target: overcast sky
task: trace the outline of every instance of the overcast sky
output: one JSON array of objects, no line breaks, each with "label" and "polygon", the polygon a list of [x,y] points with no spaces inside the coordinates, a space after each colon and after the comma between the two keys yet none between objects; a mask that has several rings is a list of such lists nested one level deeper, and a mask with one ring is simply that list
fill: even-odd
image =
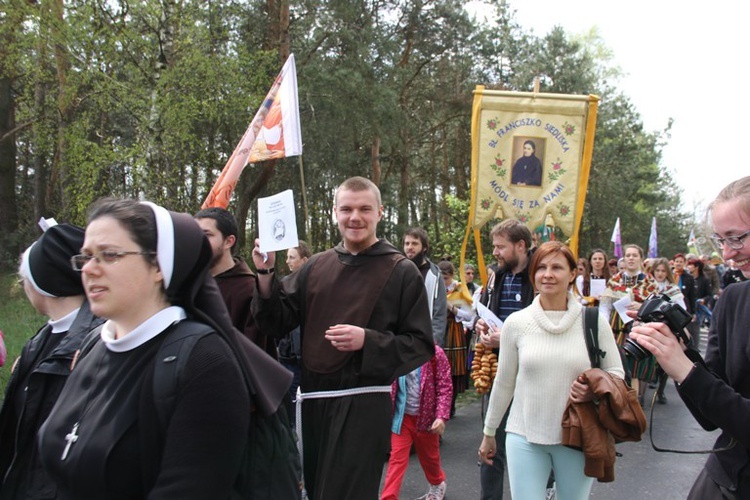
[{"label": "overcast sky", "polygon": [[561,25],[568,33],[579,34],[595,26],[614,55],[614,63],[622,69],[624,76],[617,86],[629,97],[639,112],[648,131],[660,131],[666,126],[670,117],[674,119],[669,145],[664,150],[663,165],[671,170],[682,188],[686,209],[692,211],[694,206],[702,207],[713,199],[726,184],[750,173],[750,152],[743,151],[743,146],[750,143],[750,89],[746,89],[750,43],[750,8],[747,3],[718,0],[710,2],[689,2],[673,0],[631,0],[627,2],[610,2],[597,0],[509,0],[516,13],[515,19],[525,28],[542,37],[555,25]]}]

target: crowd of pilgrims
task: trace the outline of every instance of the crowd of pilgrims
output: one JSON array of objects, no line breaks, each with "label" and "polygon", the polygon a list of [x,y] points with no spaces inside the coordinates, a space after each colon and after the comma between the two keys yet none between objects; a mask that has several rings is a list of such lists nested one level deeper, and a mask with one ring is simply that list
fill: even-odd
[{"label": "crowd of pilgrims", "polygon": [[[189,215],[170,212],[156,205],[125,200],[108,200],[93,207],[86,229],[67,224],[53,226],[23,253],[19,270],[22,286],[37,311],[52,318],[24,348],[7,390],[0,415],[1,499],[12,498],[150,498],[229,498],[246,442],[236,439],[248,425],[248,416],[239,409],[250,406],[252,394],[242,389],[246,369],[237,360],[237,342],[213,280],[206,278],[212,257],[200,240],[204,234]],[[596,248],[571,266],[572,253],[562,244],[537,242],[527,249],[531,262],[532,273],[562,273],[570,278],[560,290],[547,289],[544,281],[534,282],[535,298],[525,309],[531,315],[535,307],[548,316],[566,321],[561,310],[571,310],[570,297],[579,308],[597,307],[603,329],[620,348],[630,336],[633,315],[649,297],[660,294],[683,307],[693,317],[688,329],[694,349],[700,350],[700,329],[709,325],[717,301],[727,286],[747,280],[731,261],[712,255],[675,254],[671,257],[645,258],[643,249],[634,244],[624,245],[621,259],[610,258],[606,251]],[[460,272],[449,256],[437,262],[446,300],[430,305],[445,308],[444,332],[435,332],[435,358],[431,361],[421,353],[410,361],[412,368],[393,381],[391,397],[394,408],[406,409],[393,424],[392,447],[399,443],[399,463],[391,460],[383,498],[397,498],[411,442],[427,451],[422,464],[431,487],[426,498],[442,498],[445,493],[445,474],[440,465],[438,437],[455,413],[456,396],[468,389],[474,344],[479,341],[477,302],[488,295],[487,284],[479,283],[475,267],[467,263]],[[180,395],[174,419],[166,430],[144,424],[154,419],[155,407],[143,403],[142,383],[152,369],[149,364],[160,344],[154,340],[161,332],[169,331],[188,318],[210,325],[215,332],[199,341],[184,374],[190,389]],[[618,376],[628,376],[642,407],[649,387],[656,389],[653,400],[667,404],[663,391],[667,378],[655,355],[639,360],[627,355],[604,369]],[[299,361],[306,351],[291,341],[300,323],[279,345],[281,363],[294,373],[292,388],[266,388],[268,400],[284,398],[291,414],[300,374]],[[413,420],[415,440],[399,441],[401,424],[408,425],[409,405],[421,416],[427,400],[431,406],[427,423]],[[296,271],[313,256],[305,242],[287,252],[289,271]],[[493,395],[488,423],[507,419],[510,401],[499,402],[504,396]],[[496,453],[494,429],[487,426],[479,457],[490,463]],[[146,469],[137,450],[151,449],[158,473]],[[592,395],[579,380],[572,385],[570,397],[588,400]],[[427,399],[419,392],[419,379],[428,373],[434,381]],[[92,313],[87,296],[113,296]],[[487,267],[488,283],[502,268],[498,263]],[[72,370],[82,350],[87,358],[79,370]],[[144,219],[156,224],[155,235],[143,229]],[[509,318],[508,339],[520,327]],[[234,391],[215,390],[228,384],[239,389]],[[200,468],[186,457],[200,456]],[[84,432],[87,425],[97,427],[97,434]],[[259,274],[268,275],[274,270],[257,267]],[[547,307],[562,298],[562,308]],[[274,378],[273,367],[261,375]],[[190,477],[190,481],[174,481],[176,477]]]},{"label": "crowd of pilgrims", "polygon": [[[613,306],[617,300],[629,295],[632,299],[626,308],[636,312],[646,299],[655,294],[664,294],[694,316],[688,328],[695,345],[699,344],[700,328],[708,328],[714,305],[725,287],[730,284],[745,281],[746,277],[735,268],[732,261],[724,263],[715,251],[712,256],[679,253],[671,257],[644,258],[644,249],[634,244],[623,245],[623,257],[609,259],[606,251],[599,248],[592,250],[586,258],[578,258],[573,294],[584,307],[599,307],[599,312],[610,324],[619,347],[627,340],[630,323],[626,323]],[[454,395],[464,391],[470,386],[468,377],[476,336],[472,328],[477,318],[473,303],[482,294],[483,286],[475,281],[475,267],[469,263],[465,265],[466,284],[456,281],[454,265],[449,259],[437,263],[441,270],[449,297],[445,347],[451,361]],[[642,362],[628,358],[627,372],[632,379],[632,386],[638,390],[639,400],[642,404],[648,387],[658,383],[661,372],[653,356]],[[663,382],[655,396],[660,404],[667,404]],[[488,277],[498,268],[494,263],[487,268]],[[455,303],[466,305],[456,309]],[[592,281],[595,285],[592,294]]]}]

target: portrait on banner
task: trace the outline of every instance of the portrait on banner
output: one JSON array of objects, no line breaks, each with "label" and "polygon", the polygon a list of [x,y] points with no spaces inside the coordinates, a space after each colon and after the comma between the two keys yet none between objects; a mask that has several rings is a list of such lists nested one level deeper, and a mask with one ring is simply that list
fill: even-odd
[{"label": "portrait on banner", "polygon": [[541,137],[533,137],[517,135],[513,137],[513,158],[517,158],[512,168],[511,177],[511,184],[522,186],[540,187],[542,183],[544,159],[544,153],[546,149],[546,139]]}]

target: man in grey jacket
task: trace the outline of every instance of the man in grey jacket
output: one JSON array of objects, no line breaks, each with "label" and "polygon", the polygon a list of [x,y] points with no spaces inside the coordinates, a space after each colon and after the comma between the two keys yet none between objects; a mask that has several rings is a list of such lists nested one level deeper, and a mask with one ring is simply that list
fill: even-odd
[{"label": "man in grey jacket", "polygon": [[447,305],[446,290],[442,276],[436,264],[426,258],[429,251],[429,241],[427,232],[421,227],[410,227],[405,233],[403,247],[404,254],[417,265],[424,279],[432,321],[433,336],[437,345],[443,347],[446,327]]}]

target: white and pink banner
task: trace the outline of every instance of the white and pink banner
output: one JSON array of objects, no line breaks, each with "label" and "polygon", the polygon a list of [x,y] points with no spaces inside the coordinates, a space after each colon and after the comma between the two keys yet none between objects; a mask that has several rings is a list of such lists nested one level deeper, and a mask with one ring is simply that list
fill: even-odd
[{"label": "white and pink banner", "polygon": [[227,208],[240,175],[247,164],[302,154],[302,146],[299,114],[296,69],[294,56],[292,53],[287,60],[240,142],[235,149],[203,204],[201,208],[216,207]]}]

